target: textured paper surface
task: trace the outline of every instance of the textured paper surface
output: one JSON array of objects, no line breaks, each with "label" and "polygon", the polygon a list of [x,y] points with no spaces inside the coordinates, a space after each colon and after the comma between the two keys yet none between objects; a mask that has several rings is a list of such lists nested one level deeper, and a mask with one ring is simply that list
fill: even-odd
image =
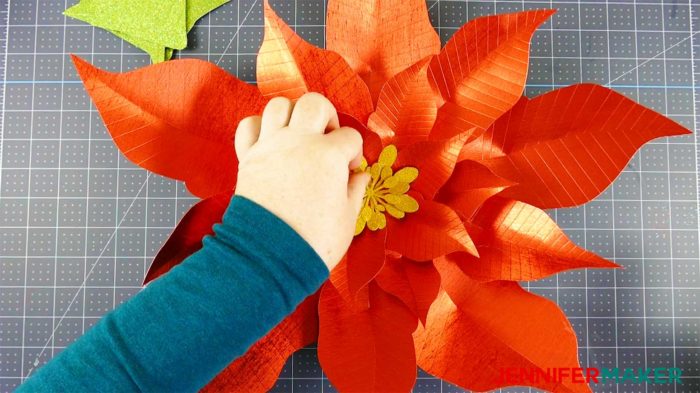
[{"label": "textured paper surface", "polygon": [[[364,156],[370,166],[382,161],[386,177],[408,167],[419,173],[406,191],[419,207],[398,215],[385,214],[386,228],[361,232],[322,288],[318,300],[318,318],[304,321],[318,327],[318,349],[321,366],[339,391],[360,392],[379,390],[410,391],[415,379],[415,365],[467,389],[482,390],[503,387],[497,381],[500,367],[578,367],[576,338],[563,313],[552,302],[523,290],[517,281],[536,279],[571,268],[616,266],[574,245],[541,209],[587,202],[608,186],[637,149],[652,138],[686,133],[681,126],[601,86],[576,85],[529,100],[521,97],[526,77],[529,41],[533,33],[553,12],[545,10],[478,18],[466,24],[441,51],[417,57],[415,62],[394,73],[382,60],[392,46],[376,45],[365,54],[366,42],[338,36],[336,50],[348,57],[304,43],[265,3],[265,38],[258,57],[258,92],[215,67],[175,61],[167,70],[152,67],[130,74],[109,74],[79,63],[85,83],[118,145],[127,156],[146,168],[184,181],[203,198],[233,189],[236,179],[220,172],[235,167],[235,161],[210,152],[232,147],[232,128],[244,113],[259,113],[267,98],[280,95],[295,98],[310,90],[326,93],[341,110],[341,123],[357,128],[364,137]],[[262,374],[247,372],[234,362],[219,386],[247,386],[252,392],[271,389],[278,362],[300,344],[299,331],[283,323],[272,331],[276,344],[246,354],[246,364],[275,364]],[[142,127],[152,130],[152,114],[180,126],[189,159],[171,154],[158,155],[157,163],[139,160],[139,147],[148,144],[153,135],[141,132]],[[162,101],[176,107],[210,111],[209,117],[233,116],[210,124],[180,122],[175,110],[144,100],[143,83],[175,76],[194,84],[191,90],[181,87]],[[397,17],[396,31],[410,31],[414,21],[428,20],[424,3],[404,2],[402,13],[414,15],[410,20]],[[231,103],[212,103],[199,96],[219,89],[223,79],[239,93]],[[367,77],[358,74],[358,52],[370,57],[366,64],[385,64]],[[176,237],[197,238],[197,218],[187,217]],[[368,20],[381,20],[380,14],[393,11],[375,7],[377,2],[360,2]],[[335,15],[327,27],[336,34],[358,34]],[[534,383],[534,387],[563,391],[589,391],[588,387]],[[387,80],[373,100],[367,81]],[[195,213],[204,223],[217,213],[200,208]],[[378,30],[373,33],[381,43],[391,31]],[[201,133],[208,144],[192,143]],[[162,255],[173,255],[171,242]],[[130,108],[128,119],[119,105]]]},{"label": "textured paper surface", "polygon": [[65,15],[84,21],[95,26],[108,30],[114,34],[147,52],[151,57],[153,64],[170,59],[174,49],[184,49],[187,44],[187,34],[197,20],[212,10],[227,2],[229,0],[174,0],[168,1],[146,0],[81,0],[79,3],[67,9]]},{"label": "textured paper surface", "polygon": [[364,1],[344,0],[328,0],[326,40],[328,48],[342,55],[367,84],[375,101],[386,81],[425,57],[437,54],[440,49],[440,40],[429,19],[425,0],[368,0]]},{"label": "textured paper surface", "polygon": [[[485,283],[460,284],[469,294],[468,300],[454,300],[446,293],[441,293],[431,308],[425,328],[420,326],[414,334],[418,365],[424,370],[459,386],[468,386],[475,391],[488,391],[504,386],[497,381],[503,367],[524,368],[579,368],[576,349],[576,336],[562,311],[551,301],[525,291],[512,282]],[[542,382],[532,384],[538,388],[556,392],[591,392],[586,384],[557,384]]]},{"label": "textured paper surface", "polygon": [[554,10],[536,10],[531,11],[478,18],[468,23],[454,34],[439,54],[432,59],[429,70],[429,79],[442,100],[456,104],[464,111],[470,125],[479,128],[485,128],[513,106],[522,95],[527,75],[530,40],[536,29],[553,14]]},{"label": "textured paper surface", "polygon": [[84,84],[117,146],[132,162],[156,173],[184,181],[191,192],[202,198],[233,190],[236,181],[237,165],[233,142],[237,123],[244,117],[260,113],[266,102],[256,88],[245,83],[210,63],[192,59],[165,62],[124,74],[110,73],[96,68],[74,55],[73,60]]},{"label": "textured paper surface", "polygon": [[413,142],[425,139],[430,133],[437,115],[437,106],[434,95],[427,78],[427,67],[429,63],[430,56],[421,60],[392,77],[383,87],[379,96],[375,111],[370,117],[368,121],[369,126],[385,141],[391,139],[394,145],[402,147]]},{"label": "textured paper surface", "polygon": [[319,303],[319,322],[318,355],[330,379],[343,390],[349,392],[398,392],[411,390],[416,377],[416,363],[412,333],[415,329],[417,321],[414,315],[396,298],[383,291],[374,282],[369,288],[369,307],[365,309],[354,308],[344,300],[332,284],[327,283],[322,288]]},{"label": "textured paper surface", "polygon": [[503,195],[545,208],[552,208],[578,205],[589,201],[605,190],[642,145],[658,137],[688,134],[688,130],[671,120],[642,106],[614,91],[597,85],[583,84],[554,91],[530,100],[522,99],[512,111],[497,122],[475,145],[482,152],[463,156],[483,158],[482,163],[490,168],[493,172],[518,184],[505,191]]},{"label": "textured paper surface", "polygon": [[364,123],[372,110],[372,102],[367,87],[341,56],[334,52],[318,48],[304,41],[275,13],[266,0],[264,5],[265,25],[265,36],[257,58],[257,80],[259,89],[265,97],[283,96],[294,100],[307,92],[318,92],[327,97],[334,105],[338,111],[349,114]]},{"label": "textured paper surface", "polygon": [[617,265],[579,247],[574,244],[545,212],[535,207],[522,202],[496,197],[489,200],[471,222],[482,229],[477,233],[471,232],[480,254],[478,258],[465,253],[456,253],[446,257],[455,262],[472,278],[485,281],[502,280],[517,281],[536,280],[566,270],[580,268],[613,268]]}]

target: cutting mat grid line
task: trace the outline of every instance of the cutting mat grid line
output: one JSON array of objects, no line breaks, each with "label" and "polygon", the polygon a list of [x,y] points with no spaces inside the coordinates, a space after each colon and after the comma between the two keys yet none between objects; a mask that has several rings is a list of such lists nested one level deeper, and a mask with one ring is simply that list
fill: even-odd
[{"label": "cutting mat grid line", "polygon": [[[123,72],[149,64],[148,56],[108,33],[64,17],[61,11],[76,0],[43,0],[28,2],[0,0],[0,31],[5,28],[2,44],[3,103],[0,149],[0,392],[11,391],[37,363],[42,364],[89,329],[102,315],[135,294],[151,260],[181,216],[197,201],[180,184],[155,175],[150,176],[120,156],[78,79],[67,53],[77,53],[104,69]],[[698,141],[696,135],[652,142],[633,158],[617,182],[592,203],[576,208],[549,212],[574,241],[625,266],[624,271],[572,271],[526,285],[529,290],[559,303],[578,334],[581,364],[602,367],[681,367],[684,371],[683,385],[597,385],[595,391],[636,392],[700,392],[700,243],[698,239]],[[429,0],[431,19],[444,43],[464,22],[477,16],[539,8],[557,8],[559,12],[534,35],[526,95],[533,96],[582,80],[611,85],[618,91],[694,129],[700,126],[697,114],[699,43],[697,19],[700,6],[692,1],[613,1]],[[213,61],[245,81],[255,82],[255,59],[262,35],[262,6],[252,0],[237,0],[206,16],[189,35],[189,49],[176,55]],[[313,346],[297,352],[285,367],[273,392],[335,392],[321,371]],[[276,1],[272,5],[304,38],[317,45],[324,46],[325,0]],[[414,392],[456,392],[462,390],[421,372]],[[534,391],[515,387],[507,392]]]}]

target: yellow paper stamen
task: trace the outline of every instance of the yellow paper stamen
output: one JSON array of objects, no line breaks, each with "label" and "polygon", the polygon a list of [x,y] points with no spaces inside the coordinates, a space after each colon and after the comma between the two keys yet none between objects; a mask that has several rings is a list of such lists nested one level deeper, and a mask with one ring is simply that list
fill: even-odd
[{"label": "yellow paper stamen", "polygon": [[365,159],[357,170],[367,172],[372,175],[363,200],[363,207],[358,218],[356,225],[355,235],[360,234],[366,227],[373,231],[381,230],[386,227],[387,221],[386,213],[396,219],[402,219],[408,213],[416,212],[419,207],[418,202],[406,193],[410,190],[410,185],[417,177],[419,173],[417,168],[411,167],[403,167],[394,173],[392,167],[397,158],[397,148],[393,145],[388,145],[382,151],[377,162],[369,166]]}]

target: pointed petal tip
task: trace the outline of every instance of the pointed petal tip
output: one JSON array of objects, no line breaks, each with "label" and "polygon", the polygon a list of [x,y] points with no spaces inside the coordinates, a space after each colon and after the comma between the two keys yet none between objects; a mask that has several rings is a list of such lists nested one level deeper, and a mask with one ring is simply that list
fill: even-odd
[{"label": "pointed petal tip", "polygon": [[417,61],[409,67],[418,67],[421,69],[427,68],[432,60],[436,55],[437,54],[430,54]]},{"label": "pointed petal tip", "polygon": [[77,11],[80,7],[80,3],[78,3],[66,9],[61,13],[64,15],[73,18],[78,19],[76,16],[76,9]]},{"label": "pointed petal tip", "polygon": [[542,24],[549,19],[552,15],[556,13],[558,11],[555,9],[542,9],[540,10],[534,11],[542,14],[536,19],[536,23],[538,26]]},{"label": "pointed petal tip", "polygon": [[673,129],[668,130],[667,136],[675,136],[690,135],[694,132],[683,125],[672,119],[668,118],[666,119],[670,120],[673,124],[674,125]]},{"label": "pointed petal tip", "polygon": [[579,269],[587,268],[598,269],[625,269],[622,265],[603,257],[599,256],[595,254],[590,251],[586,250],[586,252],[595,255],[596,259],[592,261],[586,266],[580,266]]},{"label": "pointed petal tip", "polygon": [[78,75],[85,86],[87,90],[89,88],[85,84],[91,75],[103,70],[100,69],[81,57],[72,53],[71,52],[70,56]]},{"label": "pointed petal tip", "polygon": [[[669,128],[665,135],[666,136],[676,136],[692,134],[692,131],[676,121],[670,118],[666,117],[669,123],[673,124],[673,127]],[[575,86],[579,86],[584,88],[588,88],[594,90],[599,90],[612,91],[619,94],[612,86],[602,85],[588,82],[584,82],[569,86],[568,88]],[[625,96],[628,100],[634,102],[635,104],[645,106]]]},{"label": "pointed petal tip", "polygon": [[263,26],[264,30],[266,30],[272,26],[279,24],[279,18],[269,2],[269,0],[264,0],[263,5]]},{"label": "pointed petal tip", "polygon": [[615,262],[605,259],[604,260],[605,262],[599,266],[596,266],[601,268],[620,269],[625,269],[625,267]]},{"label": "pointed petal tip", "polygon": [[71,59],[76,66],[77,67],[82,66],[86,64],[90,64],[88,62],[76,54],[70,53],[70,55]]},{"label": "pointed petal tip", "polygon": [[480,258],[480,254],[479,254],[478,250],[470,236],[468,244],[461,243],[465,252],[473,256],[473,257]]},{"label": "pointed petal tip", "polygon": [[266,18],[273,15],[276,16],[276,13],[270,3],[269,0],[264,0],[263,3],[263,7],[264,17]]}]

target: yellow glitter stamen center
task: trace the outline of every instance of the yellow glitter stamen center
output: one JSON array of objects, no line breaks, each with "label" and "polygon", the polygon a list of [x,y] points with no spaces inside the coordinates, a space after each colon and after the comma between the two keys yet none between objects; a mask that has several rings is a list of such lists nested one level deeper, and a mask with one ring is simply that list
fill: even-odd
[{"label": "yellow glitter stamen center", "polygon": [[378,161],[369,167],[365,159],[358,170],[368,172],[371,176],[371,180],[367,187],[363,202],[363,206],[356,224],[355,236],[360,234],[366,227],[373,231],[381,230],[387,226],[386,213],[397,219],[403,218],[406,213],[412,213],[417,211],[419,207],[418,203],[414,198],[407,194],[411,184],[418,176],[418,169],[414,167],[402,167],[394,173],[392,167],[397,158],[397,148],[393,145],[388,145],[381,152]]}]

